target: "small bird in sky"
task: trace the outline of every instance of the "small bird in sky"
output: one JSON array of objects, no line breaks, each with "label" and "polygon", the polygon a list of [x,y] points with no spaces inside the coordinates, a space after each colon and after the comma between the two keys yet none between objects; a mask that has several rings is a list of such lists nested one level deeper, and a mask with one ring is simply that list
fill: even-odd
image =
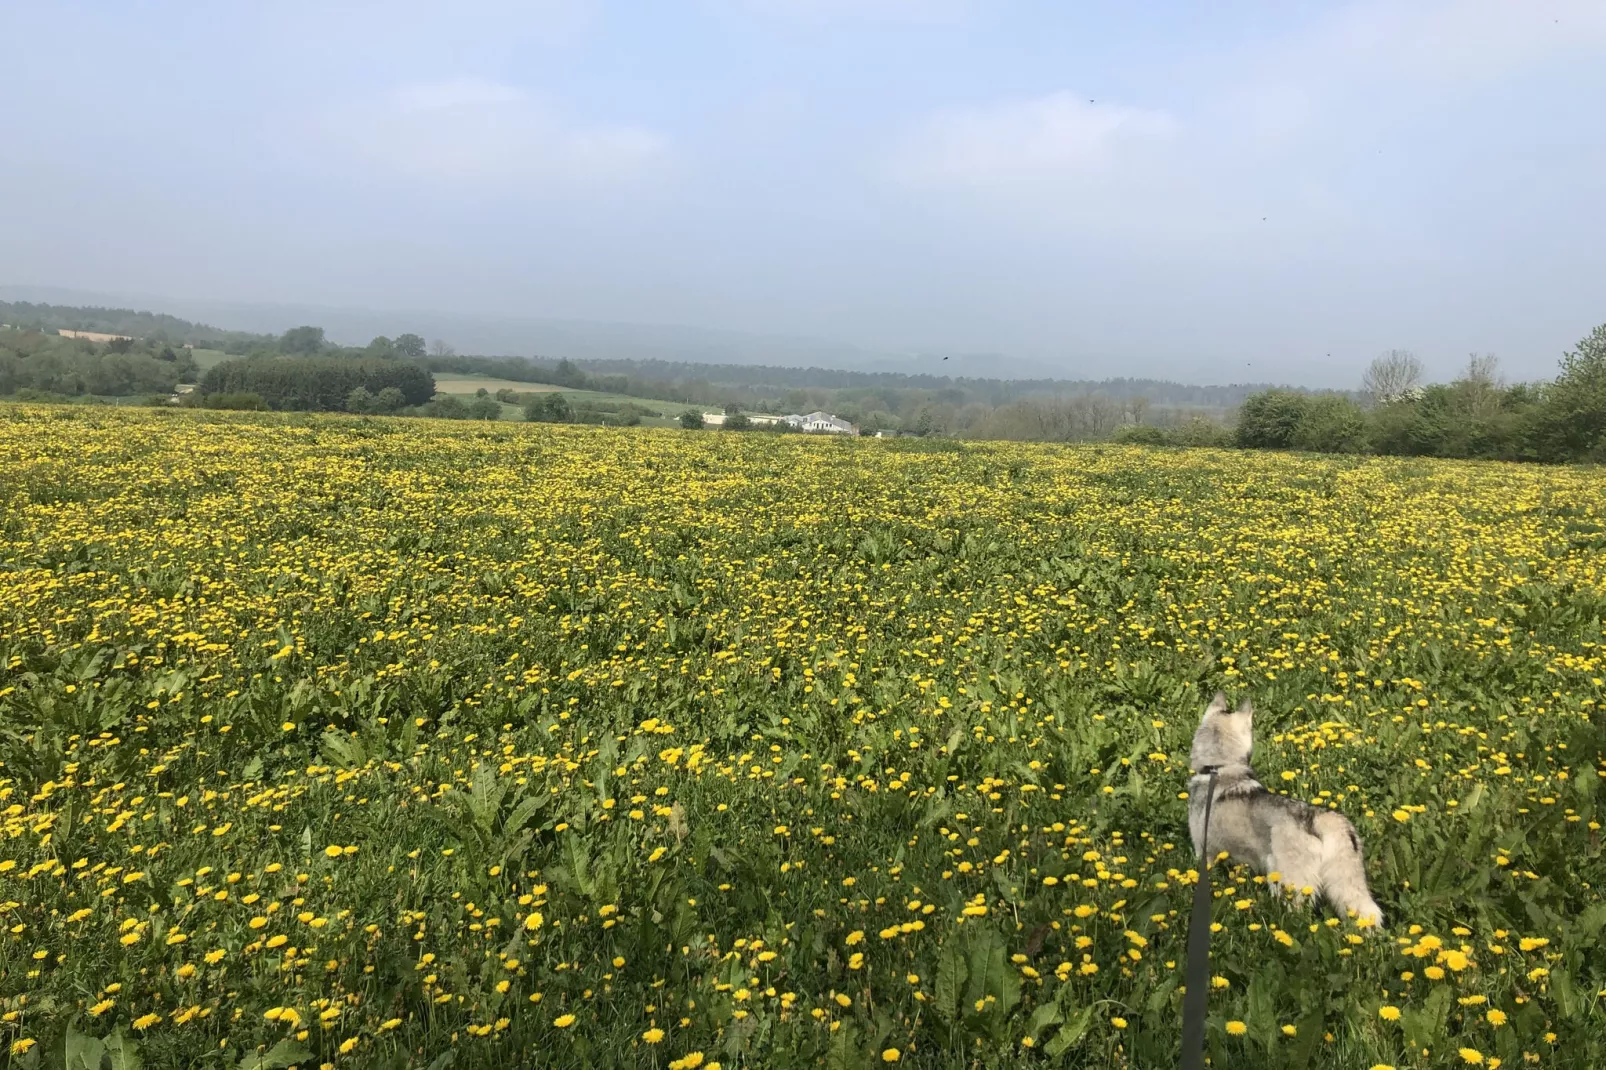
[{"label": "small bird in sky", "polygon": [[950,359],[949,356],[944,356],[941,360],[946,361]]}]

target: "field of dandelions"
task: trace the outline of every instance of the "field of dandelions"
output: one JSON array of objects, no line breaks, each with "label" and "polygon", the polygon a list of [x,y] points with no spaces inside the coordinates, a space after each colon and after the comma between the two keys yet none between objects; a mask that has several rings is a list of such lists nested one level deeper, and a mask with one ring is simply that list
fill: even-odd
[{"label": "field of dandelions", "polygon": [[1208,1051],[1216,1067],[1606,1066],[1606,863],[1602,859],[1606,476],[1594,470],[1226,452],[856,440],[342,418],[0,407],[0,1053],[17,1067],[416,1067],[1173,1066],[1180,1037],[1181,967],[1195,869],[1186,829],[1187,746],[1214,689],[1256,701],[1257,769],[1274,789],[1344,810],[1359,827],[1386,932],[1280,901],[1251,871],[1217,866]]}]

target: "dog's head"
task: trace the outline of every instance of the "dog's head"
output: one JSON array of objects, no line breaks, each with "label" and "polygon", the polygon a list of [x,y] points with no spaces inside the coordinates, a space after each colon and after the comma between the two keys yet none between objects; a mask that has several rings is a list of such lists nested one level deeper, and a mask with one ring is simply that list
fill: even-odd
[{"label": "dog's head", "polygon": [[1249,764],[1252,752],[1252,726],[1253,710],[1250,702],[1246,697],[1235,712],[1230,709],[1225,695],[1218,691],[1205,711],[1192,743],[1190,762],[1193,769]]}]

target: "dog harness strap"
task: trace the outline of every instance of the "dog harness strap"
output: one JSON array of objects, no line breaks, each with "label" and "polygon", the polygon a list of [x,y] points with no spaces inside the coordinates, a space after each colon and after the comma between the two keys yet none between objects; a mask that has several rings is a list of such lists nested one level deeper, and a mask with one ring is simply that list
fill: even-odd
[{"label": "dog harness strap", "polygon": [[[1199,863],[1199,873],[1195,888],[1188,938],[1183,1009],[1181,1070],[1202,1070],[1204,1040],[1210,976],[1209,953],[1212,900],[1209,872],[1211,859],[1202,856]],[[1209,852],[1208,836],[1216,777],[1216,769],[1210,771],[1201,841],[1205,854]]]}]

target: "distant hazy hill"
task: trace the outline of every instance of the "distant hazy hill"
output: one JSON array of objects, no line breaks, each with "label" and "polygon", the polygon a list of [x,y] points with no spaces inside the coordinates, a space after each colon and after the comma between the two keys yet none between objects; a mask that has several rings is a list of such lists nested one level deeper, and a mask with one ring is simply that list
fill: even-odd
[{"label": "distant hazy hill", "polygon": [[651,361],[691,364],[809,367],[970,377],[1037,379],[1054,377],[1076,369],[1059,369],[1043,363],[996,354],[926,354],[890,353],[822,339],[767,335],[672,325],[630,324],[536,318],[421,312],[391,312],[306,305],[218,302],[31,286],[0,285],[0,300],[131,309],[152,309],[237,331],[276,335],[300,323],[323,326],[330,341],[350,345],[363,345],[377,335],[395,336],[407,332],[448,342],[463,354],[536,356],[549,359]]}]

